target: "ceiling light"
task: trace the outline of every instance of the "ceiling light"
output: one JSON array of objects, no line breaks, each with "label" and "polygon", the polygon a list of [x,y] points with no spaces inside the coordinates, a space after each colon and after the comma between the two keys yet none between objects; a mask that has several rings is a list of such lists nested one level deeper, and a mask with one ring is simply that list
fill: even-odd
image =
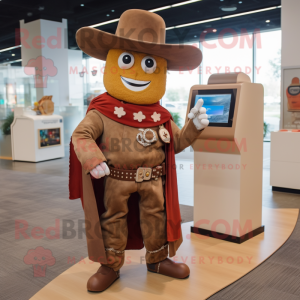
[{"label": "ceiling light", "polygon": [[174,7],[176,7],[189,4],[196,2],[203,1],[201,0],[189,0],[191,1],[186,1],[171,5],[165,6],[158,8],[150,10],[148,11],[153,12],[164,10],[167,9]]},{"label": "ceiling light", "polygon": [[[209,19],[195,22],[179,25],[165,28],[167,29],[165,30],[169,30],[171,29],[184,27],[189,26],[198,25],[196,24],[201,24],[213,21],[221,20],[222,19],[220,16],[219,18]],[[211,27],[211,25],[207,26],[210,27]]]},{"label": "ceiling light", "polygon": [[111,12],[115,12],[115,10],[111,10]]},{"label": "ceiling light", "polygon": [[195,38],[197,38],[197,35],[194,35]]},{"label": "ceiling light", "polygon": [[[17,59],[19,60],[10,61],[10,63],[13,63],[20,62],[23,60],[21,59]],[[4,63],[0,63],[0,65],[2,64],[6,64]],[[7,60],[9,60],[8,58]],[[1,1],[2,0],[0,0],[0,1]]]},{"label": "ceiling light", "polygon": [[266,23],[270,23],[270,20],[266,20]]},{"label": "ceiling light", "polygon": [[[274,9],[281,8],[281,4],[280,6],[276,6],[258,10],[250,11],[244,13],[240,13],[226,16],[207,20],[204,20],[196,22],[180,25],[169,27],[166,28],[166,30],[183,27],[195,25],[205,23],[212,21],[218,21],[218,20],[230,18],[237,17],[244,15],[257,13]],[[118,19],[115,19],[88,26],[92,28],[102,26],[107,24],[114,23],[119,21],[119,17]],[[163,10],[171,8],[175,6],[179,6],[180,2],[178,4],[166,6],[155,9],[149,10],[150,12],[154,12]],[[186,1],[182,4],[180,5],[188,4],[193,3],[190,1]],[[200,1],[202,0],[197,0]],[[195,2],[197,1],[192,1]]]},{"label": "ceiling light", "polygon": [[237,2],[240,4],[242,4],[242,1]]},{"label": "ceiling light", "polygon": [[13,56],[15,56],[14,52],[12,55]]},{"label": "ceiling light", "polygon": [[166,6],[154,9],[148,11],[150,12],[154,12],[163,10],[168,9],[172,7],[171,5],[167,6]]},{"label": "ceiling light", "polygon": [[220,16],[219,18],[209,19],[195,22],[184,24],[176,26],[173,27],[178,28],[179,28],[188,26],[200,24],[213,21],[221,20]]},{"label": "ceiling light", "polygon": [[179,3],[171,5],[171,7],[175,7],[184,5],[192,3],[202,1],[200,0],[189,0],[191,1],[186,1]]},{"label": "ceiling light", "polygon": [[237,8],[237,6],[233,5],[224,5],[220,7],[221,10],[226,12],[235,11]]},{"label": "ceiling light", "polygon": [[1,49],[0,52],[4,52],[7,51],[21,47],[21,45],[17,45],[19,46],[15,46],[7,48]]},{"label": "ceiling light", "polygon": [[271,7],[263,9],[262,9],[251,11],[246,12],[242,13],[234,14],[235,15],[230,15],[222,17],[222,19],[232,18],[234,17],[238,17],[244,15],[252,14],[261,12],[266,11],[272,10],[274,9],[281,8],[281,6],[273,6],[275,7]]},{"label": "ceiling light", "polygon": [[83,7],[85,5],[83,4],[79,5]]},{"label": "ceiling light", "polygon": [[93,27],[92,28],[108,24],[112,23],[117,22],[119,21],[119,17],[118,19],[115,19],[104,22],[89,26],[89,27]]},{"label": "ceiling light", "polygon": [[217,32],[217,29],[214,29],[211,31],[216,32]]},{"label": "ceiling light", "polygon": [[106,14],[107,17],[111,16],[109,15],[111,14]]}]

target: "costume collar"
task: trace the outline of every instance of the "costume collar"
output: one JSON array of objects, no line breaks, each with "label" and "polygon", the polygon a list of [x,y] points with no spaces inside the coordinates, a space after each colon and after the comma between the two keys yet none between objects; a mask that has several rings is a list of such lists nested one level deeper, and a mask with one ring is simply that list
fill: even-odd
[{"label": "costume collar", "polygon": [[158,103],[153,104],[149,105],[139,105],[133,104],[126,102],[121,101],[111,96],[107,92],[98,96],[92,100],[88,108],[87,112],[93,109],[97,110],[109,118],[119,123],[133,127],[154,127],[165,123],[172,118],[171,114],[164,108]]}]

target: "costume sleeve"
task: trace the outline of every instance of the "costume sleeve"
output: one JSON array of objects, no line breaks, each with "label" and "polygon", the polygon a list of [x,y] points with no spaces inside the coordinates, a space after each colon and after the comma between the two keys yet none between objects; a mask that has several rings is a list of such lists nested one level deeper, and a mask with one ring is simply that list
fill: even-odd
[{"label": "costume sleeve", "polygon": [[76,154],[86,174],[87,174],[95,167],[106,159],[102,152],[97,145],[95,141],[103,132],[103,122],[100,113],[97,111],[93,110],[89,111],[85,117],[77,127],[72,135],[72,141],[74,148]]},{"label": "costume sleeve", "polygon": [[179,127],[172,121],[171,120],[171,124],[174,142],[174,146],[175,154],[179,153],[185,149],[186,147],[190,146],[201,133],[203,131],[198,131],[194,124],[192,120],[189,120],[180,131]]}]

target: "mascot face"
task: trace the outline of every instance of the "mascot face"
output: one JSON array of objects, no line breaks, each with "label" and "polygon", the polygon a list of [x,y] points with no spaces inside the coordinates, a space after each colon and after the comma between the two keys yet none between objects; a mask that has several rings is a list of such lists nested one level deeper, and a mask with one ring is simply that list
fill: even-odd
[{"label": "mascot face", "polygon": [[137,52],[118,49],[111,49],[108,53],[106,61],[106,65],[104,75],[104,84],[108,93],[115,98],[120,100],[135,104],[144,105],[152,104],[157,102],[164,96],[166,85],[167,61],[163,58],[156,56]]}]

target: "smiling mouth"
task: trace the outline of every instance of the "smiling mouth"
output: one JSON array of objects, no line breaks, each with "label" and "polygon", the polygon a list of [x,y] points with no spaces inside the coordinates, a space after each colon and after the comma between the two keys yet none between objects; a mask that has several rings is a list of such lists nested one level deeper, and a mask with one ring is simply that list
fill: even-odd
[{"label": "smiling mouth", "polygon": [[147,88],[151,82],[152,81],[144,81],[136,80],[128,78],[127,78],[120,76],[123,83],[125,87],[129,89],[129,90],[136,91],[141,91]]}]

